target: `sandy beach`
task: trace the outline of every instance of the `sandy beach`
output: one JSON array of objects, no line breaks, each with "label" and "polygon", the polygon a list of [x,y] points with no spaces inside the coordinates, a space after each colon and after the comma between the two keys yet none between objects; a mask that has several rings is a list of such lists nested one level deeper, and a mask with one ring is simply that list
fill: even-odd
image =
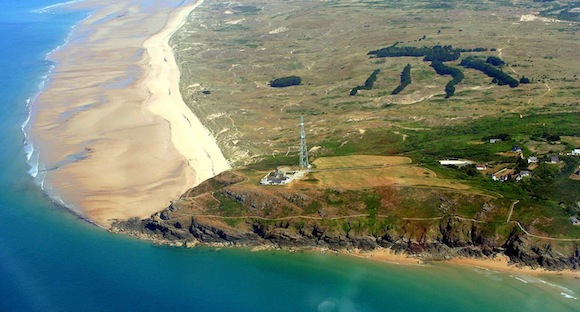
[{"label": "sandy beach", "polygon": [[[449,260],[437,262],[438,263],[475,267],[508,273],[516,273],[530,275],[548,274],[563,275],[576,278],[580,278],[580,272],[571,270],[551,271],[539,268],[535,269],[531,267],[523,266],[517,266],[509,263],[509,257],[501,255],[492,259],[460,258],[454,258]],[[392,250],[387,248],[381,248],[368,252],[355,251],[347,254],[357,257],[368,259],[374,261],[404,265],[421,265],[426,263],[421,260],[401,253],[396,253]]]},{"label": "sandy beach", "polygon": [[154,1],[148,6],[128,1],[101,0],[74,4],[82,9],[85,5],[92,11],[91,15],[76,27],[67,44],[48,57],[57,63],[50,82],[35,103],[30,134],[46,170],[45,186],[48,193],[61,198],[64,204],[79,214],[107,228],[113,220],[147,216],[165,207],[184,192],[202,181],[230,168],[212,136],[183,101],[179,89],[180,73],[168,42],[173,33],[183,24],[191,12],[204,1]]}]

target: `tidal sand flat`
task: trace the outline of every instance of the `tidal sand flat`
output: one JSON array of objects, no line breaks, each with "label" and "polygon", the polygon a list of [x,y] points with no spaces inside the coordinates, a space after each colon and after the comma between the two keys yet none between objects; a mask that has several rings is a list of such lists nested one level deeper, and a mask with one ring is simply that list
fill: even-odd
[{"label": "tidal sand flat", "polygon": [[92,13],[74,29],[66,45],[50,54],[48,58],[56,64],[49,83],[33,105],[33,112],[29,134],[40,160],[39,173],[44,176],[43,185],[49,194],[76,212],[106,228],[113,220],[147,216],[163,208],[189,188],[218,173],[228,169],[229,165],[209,132],[183,102],[178,86],[180,74],[168,41],[189,15],[202,1],[156,1],[140,2],[103,0],[72,4],[81,9],[88,9]]}]

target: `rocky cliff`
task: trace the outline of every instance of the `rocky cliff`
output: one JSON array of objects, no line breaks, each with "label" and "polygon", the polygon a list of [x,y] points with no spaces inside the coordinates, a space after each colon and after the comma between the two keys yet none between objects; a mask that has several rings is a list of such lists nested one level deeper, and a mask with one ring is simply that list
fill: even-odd
[{"label": "rocky cliff", "polygon": [[[144,220],[134,219],[115,222],[110,230],[165,244],[189,247],[199,244],[214,246],[259,246],[271,248],[298,249],[326,248],[332,250],[357,250],[369,251],[380,247],[387,248],[423,260],[444,260],[459,256],[484,258],[502,254],[508,256],[513,263],[552,270],[572,269],[580,271],[580,248],[578,242],[562,242],[533,238],[524,233],[513,223],[506,223],[507,208],[502,203],[484,196],[454,194],[441,191],[394,188],[366,190],[362,193],[351,191],[294,190],[289,188],[255,188],[238,184],[245,179],[231,173],[225,173],[191,190],[164,210]],[[426,217],[406,217],[406,213],[413,215],[431,213],[436,210],[437,215]],[[408,201],[411,193],[418,200]],[[414,209],[416,205],[424,205],[419,209]],[[434,208],[427,209],[428,204]]]}]

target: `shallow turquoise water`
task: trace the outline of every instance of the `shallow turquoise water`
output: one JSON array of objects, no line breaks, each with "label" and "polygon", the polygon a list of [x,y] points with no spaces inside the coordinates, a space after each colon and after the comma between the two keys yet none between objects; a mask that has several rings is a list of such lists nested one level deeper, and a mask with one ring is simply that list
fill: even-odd
[{"label": "shallow turquoise water", "polygon": [[0,311],[147,311],[187,309],[193,311],[455,311],[569,311],[580,310],[579,300],[580,294],[580,281],[558,276],[536,278],[498,273],[485,270],[445,265],[414,267],[384,264],[348,257],[313,253],[253,252],[237,249],[197,249],[191,250],[156,246],[127,237],[110,234],[79,219],[49,201],[29,175],[21,126],[28,116],[27,99],[34,96],[52,65],[44,60],[46,53],[63,43],[71,26],[86,16],[86,12],[66,13],[52,10],[42,13],[32,11],[56,2],[37,0],[22,1],[6,0],[0,3],[0,70],[0,145],[3,149],[0,155],[0,294]]}]

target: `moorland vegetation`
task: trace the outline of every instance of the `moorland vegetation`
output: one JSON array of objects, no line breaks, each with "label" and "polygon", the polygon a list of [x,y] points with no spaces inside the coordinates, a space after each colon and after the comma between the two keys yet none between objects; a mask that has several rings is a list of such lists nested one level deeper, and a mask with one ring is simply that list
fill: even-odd
[{"label": "moorland vegetation", "polygon": [[[565,153],[580,146],[580,115],[576,34],[579,24],[519,19],[524,15],[556,8],[556,3],[485,1],[456,1],[445,3],[414,1],[344,1],[296,3],[279,1],[263,2],[240,0],[246,9],[236,11],[233,4],[208,1],[195,11],[196,16],[173,38],[182,74],[182,93],[189,105],[211,131],[231,162],[239,169],[232,173],[239,178],[209,180],[202,197],[201,188],[190,192],[168,214],[167,224],[178,222],[201,237],[207,233],[226,236],[234,229],[246,229],[260,237],[306,237],[311,232],[317,239],[358,236],[373,237],[375,242],[386,242],[400,234],[403,240],[425,248],[425,238],[441,229],[467,229],[456,236],[439,233],[447,243],[467,245],[493,241],[498,250],[524,242],[548,255],[546,245],[567,255],[578,249],[578,243],[533,239],[523,232],[560,239],[579,239],[580,228],[572,225],[569,218],[579,214],[578,181],[570,178],[579,165],[580,158]],[[364,163],[358,156],[407,157],[413,163],[348,171],[342,180],[329,173],[313,173],[295,185],[279,188],[257,186],[257,181],[275,167],[296,165],[299,147],[298,116],[305,115],[310,156],[316,166],[318,159],[341,156]],[[271,77],[303,77],[308,83],[282,89],[269,87]],[[442,166],[438,160],[462,158],[489,167],[483,172],[471,165],[462,167]],[[504,169],[515,174],[531,170],[531,175],[518,180],[494,181],[489,176]],[[355,187],[357,180],[373,182],[372,188]],[[528,157],[538,158],[537,168],[529,169]],[[413,80],[396,94],[391,91],[409,81],[412,67]],[[469,228],[483,234],[466,239]],[[198,96],[203,89],[212,89],[211,95]],[[548,163],[552,156],[560,156],[557,163]],[[201,217],[209,214],[228,218]],[[513,213],[507,223],[510,204]],[[521,152],[511,151],[516,145]]]}]

